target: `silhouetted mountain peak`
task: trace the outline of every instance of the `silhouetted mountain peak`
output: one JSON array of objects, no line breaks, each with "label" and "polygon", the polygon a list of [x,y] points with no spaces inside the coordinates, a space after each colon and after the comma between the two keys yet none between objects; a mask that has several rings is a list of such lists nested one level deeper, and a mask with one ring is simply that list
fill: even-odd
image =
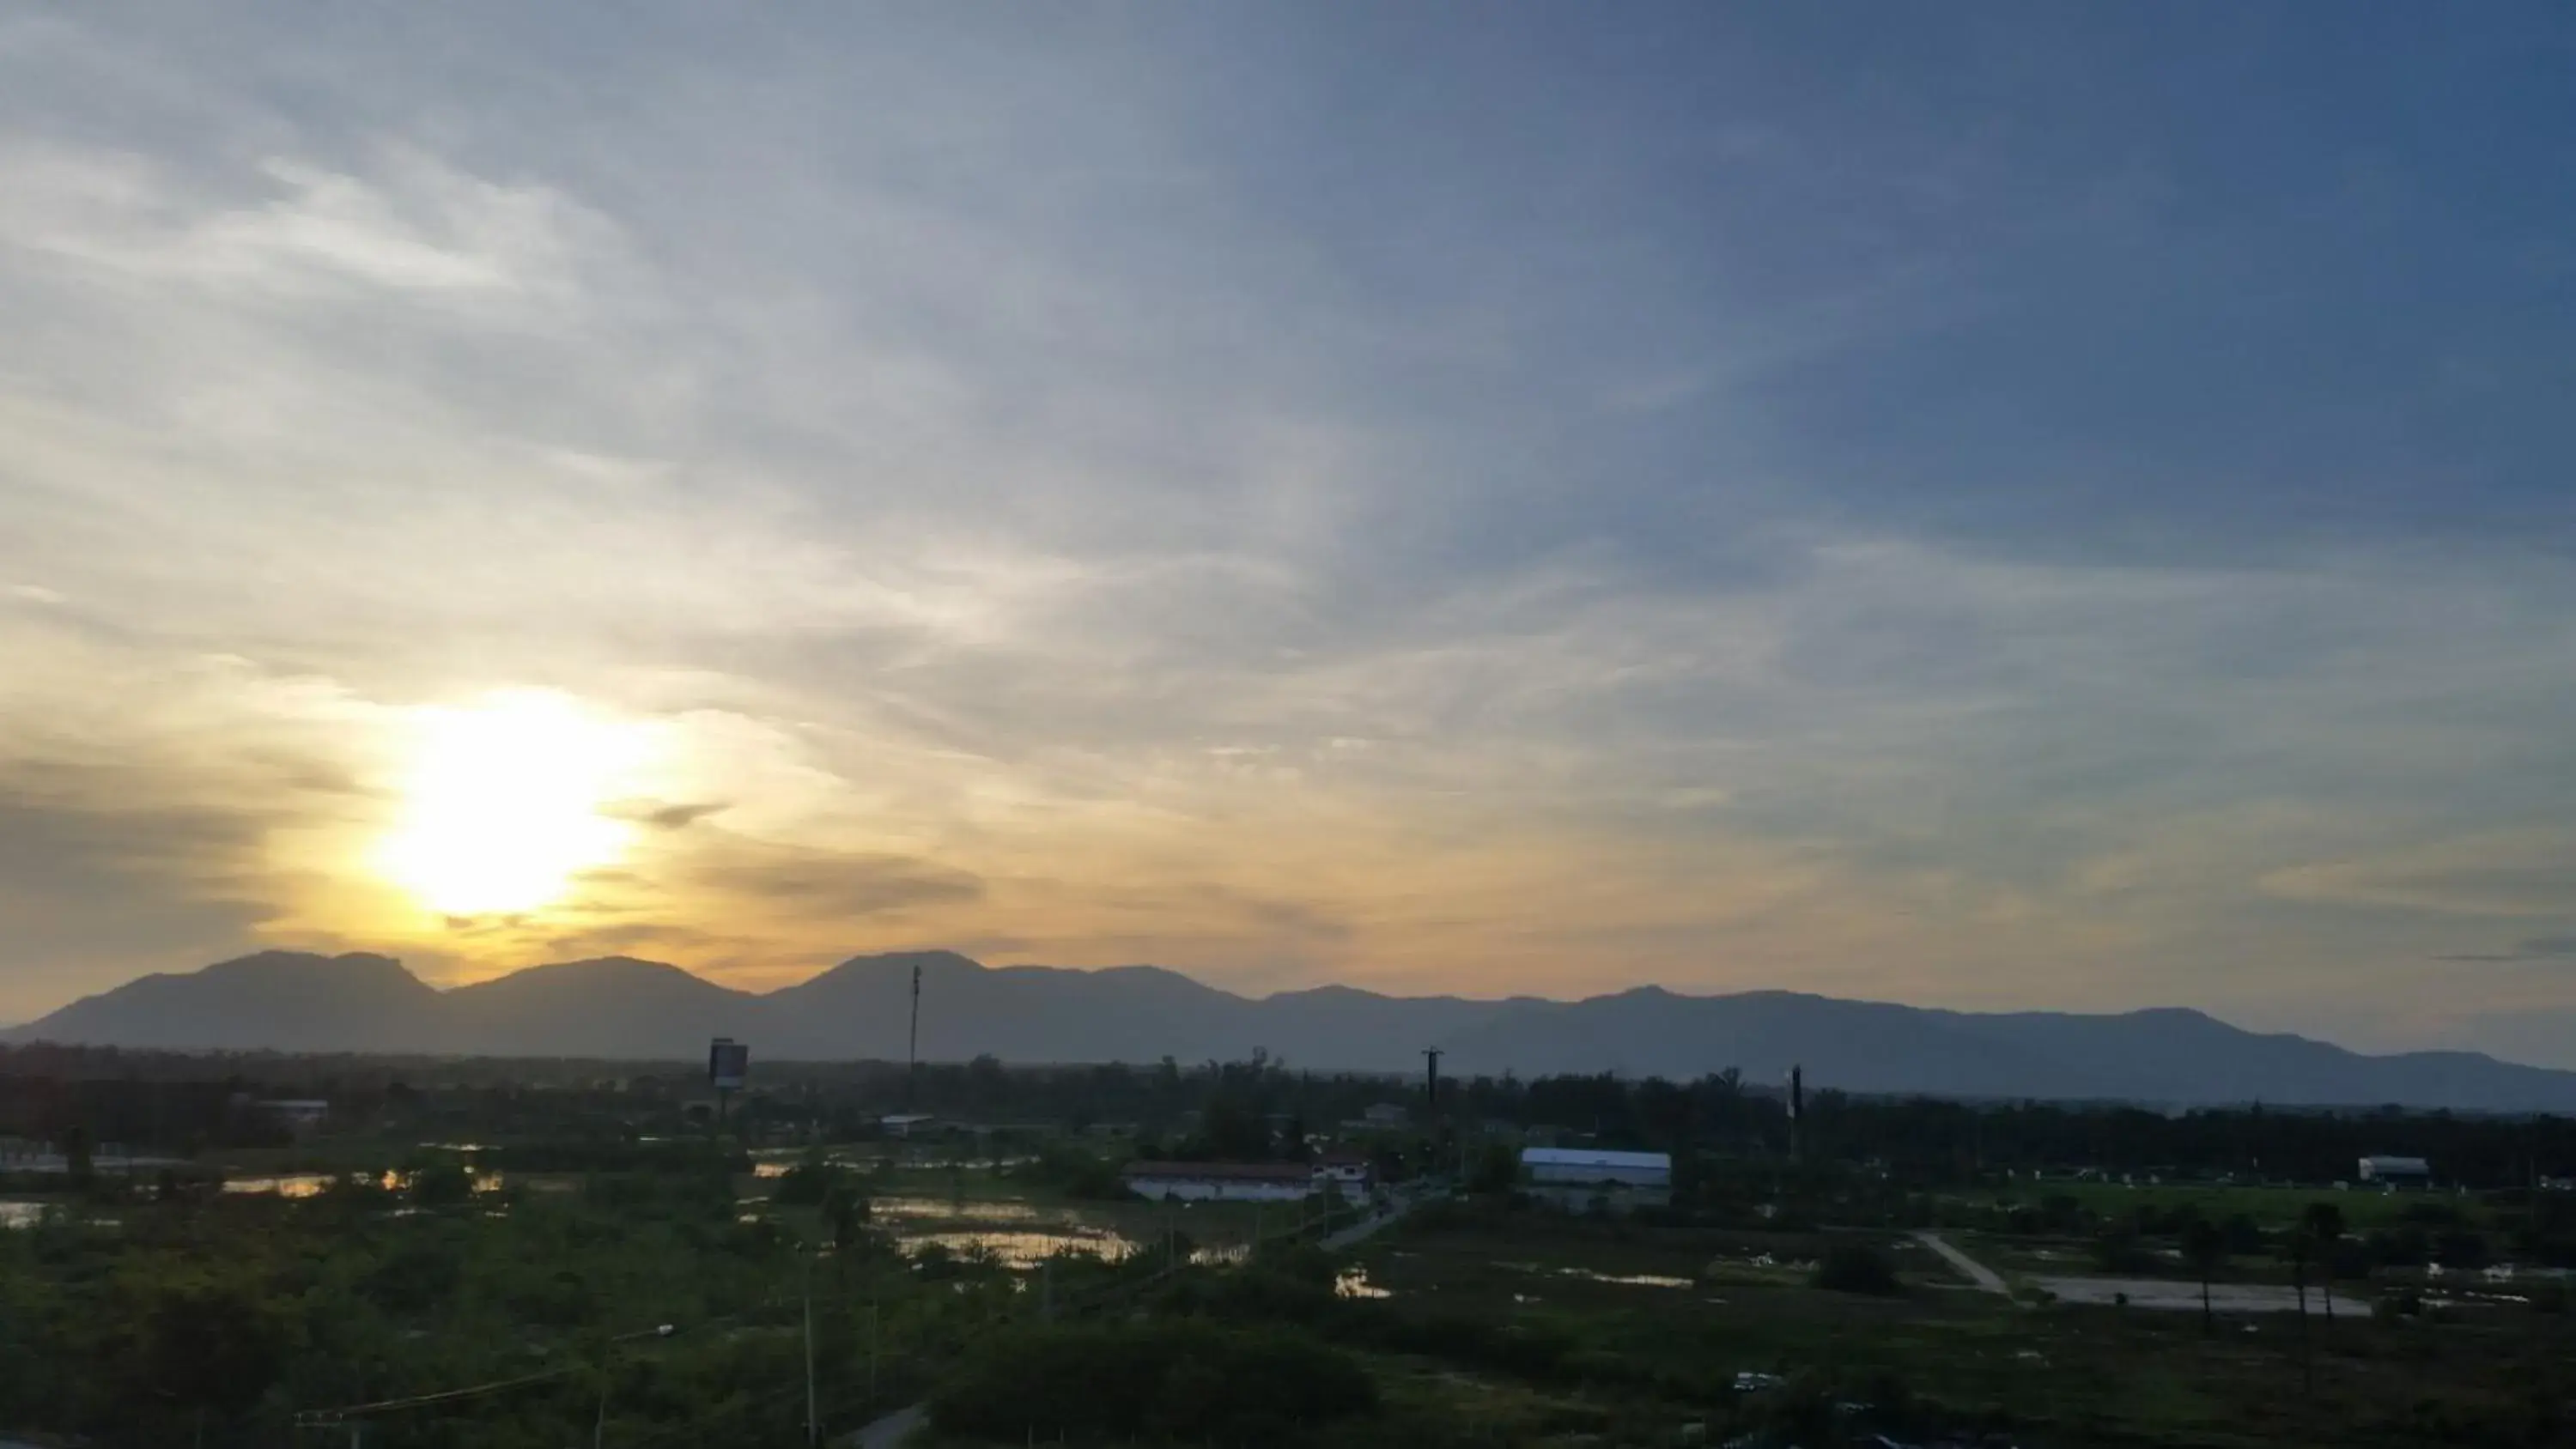
[{"label": "silhouetted mountain peak", "polygon": [[161,973],[207,979],[270,980],[328,973],[345,980],[353,978],[389,979],[396,977],[418,982],[396,958],[374,953],[353,952],[334,956],[285,950],[267,950],[218,962],[191,973]]},{"label": "silhouetted mountain peak", "polygon": [[927,980],[934,977],[986,973],[989,968],[970,957],[947,949],[880,953],[850,957],[801,985],[811,985],[828,978],[871,978],[883,976],[907,976],[917,966]]},{"label": "silhouetted mountain peak", "polygon": [[551,964],[437,993],[385,956],[264,952],[182,975],[154,975],[73,1004],[9,1036],[141,1046],[412,1051],[687,1060],[715,1034],[751,1042],[755,1059],[902,1059],[912,1043],[911,970],[923,970],[918,1045],[928,1060],[962,1060],[985,1052],[1016,1063],[1241,1059],[1260,1048],[1302,1065],[1413,1073],[1430,1046],[1456,1075],[1614,1072],[1684,1078],[1734,1067],[1750,1081],[1775,1081],[1800,1064],[1811,1088],[1982,1097],[2110,1098],[2165,1103],[2265,1102],[2365,1106],[2388,1102],[2479,1110],[2576,1110],[2576,1074],[2513,1066],[2467,1052],[2372,1057],[2297,1036],[2252,1034],[2185,1007],[2108,1014],[1956,1012],[1774,990],[1696,997],[1649,985],[1577,1001],[1389,996],[1337,984],[1249,999],[1157,966],[1088,971],[1031,965],[989,968],[953,951],[912,951],[853,957],[800,983],[761,995],[729,988],[670,964],[621,956]]},{"label": "silhouetted mountain peak", "polygon": [[611,956],[533,966],[458,989],[467,990],[514,984],[518,986],[565,986],[587,984],[634,987],[684,983],[689,988],[724,990],[678,965],[624,956]]}]

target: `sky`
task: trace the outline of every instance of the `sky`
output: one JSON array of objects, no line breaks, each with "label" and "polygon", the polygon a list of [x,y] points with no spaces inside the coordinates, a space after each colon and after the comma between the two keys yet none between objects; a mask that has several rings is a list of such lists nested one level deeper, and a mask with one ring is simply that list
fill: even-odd
[{"label": "sky", "polygon": [[996,963],[1161,964],[1252,994],[1334,981],[1405,993],[1802,990],[1968,1008],[2192,1007],[2373,1050],[2457,1046],[2576,1068],[2576,85],[2576,16],[2493,5],[896,5],[0,6],[0,1020],[262,947],[387,951],[439,984],[572,957],[636,954],[763,989],[858,952],[941,945]]}]

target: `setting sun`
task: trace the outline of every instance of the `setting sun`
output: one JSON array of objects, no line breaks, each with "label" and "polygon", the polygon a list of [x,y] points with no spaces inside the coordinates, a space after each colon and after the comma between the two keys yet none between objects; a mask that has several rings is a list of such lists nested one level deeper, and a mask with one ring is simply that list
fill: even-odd
[{"label": "setting sun", "polygon": [[398,823],[377,852],[380,871],[428,909],[449,915],[507,914],[534,910],[561,898],[577,872],[612,862],[625,850],[632,827],[601,810],[648,753],[641,729],[596,718],[560,694],[525,692],[494,696],[470,708],[427,710],[402,784],[403,806]]}]

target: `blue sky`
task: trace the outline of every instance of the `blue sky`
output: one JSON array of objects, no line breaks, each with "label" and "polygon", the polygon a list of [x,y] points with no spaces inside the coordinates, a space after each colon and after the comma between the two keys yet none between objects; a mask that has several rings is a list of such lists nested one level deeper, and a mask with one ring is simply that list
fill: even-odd
[{"label": "blue sky", "polygon": [[[19,10],[0,20],[0,316],[0,720],[0,1017],[259,944],[392,949],[439,980],[620,949],[757,985],[862,949],[930,943],[1061,965],[1153,960],[1252,991],[1336,978],[1401,991],[1803,988],[1970,1007],[2187,1005],[2372,1047],[2471,1045],[2576,1067],[2576,666],[2575,348],[2576,23],[2552,6],[2403,6],[795,7],[758,15],[487,6],[215,15],[188,6]],[[365,863],[404,818],[439,721],[498,697],[574,712],[650,756],[602,807],[628,834],[539,908],[439,912]]]}]

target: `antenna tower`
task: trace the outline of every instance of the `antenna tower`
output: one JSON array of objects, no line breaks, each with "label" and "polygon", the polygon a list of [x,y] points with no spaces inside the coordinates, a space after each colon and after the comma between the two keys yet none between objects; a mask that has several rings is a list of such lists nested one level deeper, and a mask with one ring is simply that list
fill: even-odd
[{"label": "antenna tower", "polygon": [[908,1043],[906,1091],[905,1097],[907,1110],[915,1105],[918,1068],[918,1037],[922,976],[922,967],[915,963],[911,973],[910,1022]]}]

